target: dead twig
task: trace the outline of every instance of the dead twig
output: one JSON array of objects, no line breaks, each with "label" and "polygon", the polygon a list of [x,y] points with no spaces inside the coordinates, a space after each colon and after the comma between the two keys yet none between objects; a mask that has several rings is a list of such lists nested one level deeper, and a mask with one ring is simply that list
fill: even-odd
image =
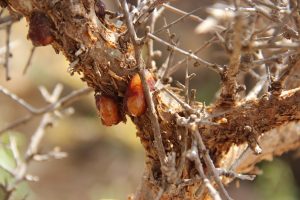
[{"label": "dead twig", "polygon": [[11,98],[19,104],[30,112],[30,114],[24,117],[19,119],[12,123],[0,129],[0,133],[2,133],[19,125],[27,122],[34,117],[37,116],[50,112],[52,112],[56,110],[64,107],[68,105],[73,102],[80,97],[88,94],[93,91],[91,88],[86,88],[71,92],[71,93],[60,99],[56,102],[50,104],[42,108],[37,109],[33,107],[22,99],[18,97],[14,94],[10,92],[6,89],[4,87],[0,86],[0,91]]}]

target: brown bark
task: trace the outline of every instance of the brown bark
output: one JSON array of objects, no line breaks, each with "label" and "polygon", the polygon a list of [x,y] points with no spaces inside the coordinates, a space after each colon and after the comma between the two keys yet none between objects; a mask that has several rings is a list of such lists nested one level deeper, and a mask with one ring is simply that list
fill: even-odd
[{"label": "brown bark", "polygon": [[[113,24],[100,22],[95,15],[93,1],[85,0],[63,1],[13,0],[8,0],[9,6],[29,19],[32,10],[39,10],[45,13],[54,23],[53,31],[55,38],[52,45],[57,53],[62,52],[71,63],[70,68],[71,73],[77,73],[82,74],[82,79],[97,92],[114,97],[122,108],[121,112],[124,120],[126,112],[123,105],[125,93],[129,80],[136,71],[133,45],[124,39],[122,35],[126,30],[126,26],[117,27]],[[206,111],[212,114],[223,113],[213,119],[216,124],[199,124],[198,128],[213,160],[217,166],[227,169],[234,169],[244,173],[251,172],[256,163],[260,161],[296,148],[300,146],[299,125],[297,123],[300,119],[300,88],[284,92],[279,95],[266,95],[259,99],[245,102],[241,102],[227,110],[222,110],[218,107],[210,106]],[[165,90],[154,92],[154,101],[159,121],[163,144],[167,153],[176,152],[176,166],[178,166],[184,147],[182,138],[186,137],[190,148],[192,135],[187,133],[185,128],[177,124],[177,115],[184,117],[185,108],[176,101]],[[140,199],[153,199],[163,186],[164,182],[162,173],[170,174],[174,172],[169,168],[164,172],[154,145],[154,135],[148,112],[140,117],[132,117],[132,121],[136,124],[139,136],[146,152],[147,160],[145,172],[146,176],[140,190]],[[194,166],[191,162],[185,161],[183,173],[175,183],[165,189],[162,199],[194,199],[194,191],[204,183],[199,180],[188,186],[182,186],[182,179],[192,179],[197,175]],[[257,156],[250,150],[243,154],[242,162],[237,162],[247,143],[254,150],[258,142],[262,148],[262,154]],[[201,109],[201,104],[195,103],[192,109]],[[293,87],[299,87],[298,83]],[[231,179],[223,180],[229,182]],[[174,92],[178,96],[180,95]]]}]

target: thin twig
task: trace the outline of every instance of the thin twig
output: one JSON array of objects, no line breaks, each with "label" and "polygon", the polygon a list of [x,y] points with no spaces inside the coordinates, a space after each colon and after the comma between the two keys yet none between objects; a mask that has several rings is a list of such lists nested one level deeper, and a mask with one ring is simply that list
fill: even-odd
[{"label": "thin twig", "polygon": [[[166,74],[166,76],[170,76],[179,69],[179,67],[189,58],[187,57],[177,62],[174,66],[170,67],[170,68]],[[213,37],[208,41],[203,44],[203,45],[193,52],[195,55],[204,49],[211,45],[212,45],[213,41],[215,41],[217,37],[215,36]]]},{"label": "thin twig", "polygon": [[257,98],[259,93],[260,93],[263,88],[267,82],[267,77],[265,76],[266,77],[261,77],[261,78],[256,84],[249,92],[245,98],[247,100],[249,100]]},{"label": "thin twig", "polygon": [[197,61],[205,66],[206,66],[220,74],[223,70],[222,67],[217,64],[214,64],[204,60],[200,58],[194,54],[181,49],[165,41],[154,35],[150,33],[148,33],[147,36],[152,39],[170,48],[171,48],[177,52],[178,52],[193,59]]},{"label": "thin twig", "polygon": [[193,126],[191,129],[192,132],[196,139],[200,149],[201,153],[203,153],[203,157],[206,165],[213,176],[214,179],[219,187],[220,193],[223,199],[230,200],[231,200],[231,198],[227,192],[223,184],[220,179],[219,175],[217,172],[213,162],[212,159],[211,159],[207,149],[206,148],[199,131],[197,126]]},{"label": "thin twig", "polygon": [[204,9],[201,7],[194,9],[193,11],[189,12],[176,20],[166,25],[152,33],[155,34],[156,34],[164,30],[169,28],[182,21],[186,18],[193,14],[194,13],[200,10],[200,9]]},{"label": "thin twig", "polygon": [[[172,61],[173,63],[174,54],[174,50],[172,49],[170,49],[169,53],[164,63],[160,69],[159,70],[158,75],[161,76],[160,82],[162,80],[164,83],[167,77],[167,74],[171,66]],[[167,32],[170,39],[169,39],[172,44],[176,46],[177,44],[178,46],[178,42],[173,41],[173,36],[170,31],[171,30],[167,29]],[[167,22],[165,18],[164,19],[164,24],[167,25]]]},{"label": "thin twig", "polygon": [[160,128],[155,108],[151,93],[145,77],[146,77],[146,73],[145,68],[141,61],[141,48],[139,45],[139,41],[136,35],[133,24],[130,17],[128,6],[126,0],[122,0],[121,2],[123,9],[125,19],[131,39],[134,45],[135,51],[135,57],[137,64],[138,69],[139,67],[139,74],[141,78],[142,84],[144,91],[146,99],[147,104],[149,108],[150,109],[148,109],[154,135],[154,141],[157,152],[161,165],[162,167],[164,164],[164,160],[166,156],[165,150],[162,141],[162,137],[160,132]]},{"label": "thin twig", "polygon": [[11,56],[10,47],[10,43],[11,29],[11,25],[8,25],[6,29],[6,47],[5,62],[4,64],[5,72],[6,79],[7,81],[11,79],[9,73],[9,61]]},{"label": "thin twig", "polygon": [[[52,112],[63,107],[68,105],[73,102],[80,97],[88,94],[93,91],[91,88],[83,88],[85,89],[80,89],[72,92],[59,100],[42,108],[37,109],[28,104],[30,108],[33,108],[31,111],[35,110],[34,111],[36,112],[30,112],[30,114],[25,116],[25,117],[19,119],[5,127],[1,129],[0,128],[0,133],[4,133],[3,132],[13,128],[21,124],[23,124],[27,122],[34,117],[37,116],[44,114],[48,112]],[[2,85],[0,88],[0,92],[4,92],[6,95],[11,96],[12,96],[12,93],[6,94],[4,91]],[[19,102],[21,101],[20,100],[14,100],[18,103],[23,106],[25,106]],[[29,110],[28,107],[25,109]]]},{"label": "thin twig", "polygon": [[[181,178],[183,170],[185,165],[186,159],[187,148],[188,142],[188,135],[189,137],[188,132],[189,134],[188,129],[187,127],[184,127],[184,131],[181,132],[182,135],[180,135],[181,139],[181,155],[177,169],[177,178],[176,182],[178,182]],[[178,133],[180,132],[178,131],[177,131]]]},{"label": "thin twig", "polygon": [[229,170],[227,170],[218,168],[216,169],[219,174],[219,176],[223,176],[231,178],[237,178],[241,180],[245,180],[252,181],[255,179],[256,175],[251,175],[239,174],[233,171]]},{"label": "thin twig", "polygon": [[[174,13],[185,16],[185,15],[191,19],[199,23],[202,23],[204,20],[201,18],[197,16],[192,14],[190,15],[188,15],[188,13],[183,11],[168,4],[163,4],[164,7],[168,10]],[[226,28],[222,26],[216,25],[216,29],[217,28],[222,31],[226,29]]]},{"label": "thin twig", "polygon": [[195,162],[195,165],[198,172],[203,181],[203,182],[209,191],[210,196],[211,194],[212,199],[217,200],[221,200],[221,198],[219,194],[215,188],[213,186],[210,181],[207,177],[204,172],[203,166],[199,157],[199,153],[197,147],[197,145],[194,141],[194,143],[189,151],[188,150],[187,156],[189,159]]},{"label": "thin twig", "polygon": [[50,115],[52,114],[45,113],[41,121],[39,126],[36,131],[31,138],[30,141],[29,145],[25,154],[25,161],[32,159],[33,155],[37,154],[38,153],[39,145],[40,144],[42,139],[44,136],[46,127],[47,127],[53,123],[53,117]]},{"label": "thin twig", "polygon": [[31,50],[30,55],[25,66],[23,70],[23,75],[26,74],[27,70],[28,69],[30,65],[36,48],[34,45]]},{"label": "thin twig", "polygon": [[9,138],[10,144],[10,148],[12,151],[13,156],[17,166],[20,166],[21,162],[21,157],[19,153],[19,151],[17,147],[17,145],[16,138],[14,136],[10,135]]}]

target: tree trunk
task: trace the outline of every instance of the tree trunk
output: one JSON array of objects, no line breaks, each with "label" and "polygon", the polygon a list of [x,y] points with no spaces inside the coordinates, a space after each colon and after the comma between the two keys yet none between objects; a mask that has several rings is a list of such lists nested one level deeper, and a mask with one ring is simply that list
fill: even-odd
[{"label": "tree trunk", "polygon": [[[232,104],[225,103],[228,99],[224,100],[225,91],[217,103],[204,108],[201,103],[196,102],[186,105],[182,103],[184,98],[176,89],[167,85],[157,84],[164,88],[155,90],[152,94],[152,98],[159,125],[160,134],[155,132],[152,116],[149,107],[145,114],[137,117],[131,117],[137,128],[137,135],[140,139],[146,153],[146,164],[144,176],[134,198],[139,199],[210,199],[211,191],[205,187],[204,177],[200,176],[197,162],[199,158],[205,173],[213,186],[219,189],[218,181],[213,178],[211,168],[204,159],[210,158],[217,169],[232,170],[239,173],[255,173],[255,164],[261,161],[294,149],[300,146],[300,125],[296,122],[300,121],[300,95],[299,80],[289,78],[285,81],[287,90],[275,89],[264,96],[250,100],[238,100]],[[54,35],[53,47],[57,53],[62,53],[70,62],[69,70],[71,74],[77,73],[82,75],[82,80],[97,93],[105,94],[117,100],[123,121],[127,113],[125,105],[126,100],[126,93],[131,77],[139,71],[140,67],[137,63],[149,69],[143,60],[136,61],[136,45],[126,37],[127,25],[118,26],[111,22],[99,20],[96,15],[93,0],[78,0],[62,1],[46,0],[42,1],[34,0],[7,0],[9,7],[16,12],[22,14],[28,21],[32,12],[36,10],[43,12],[50,18],[54,25],[52,31]],[[298,57],[292,65],[293,74],[299,74],[300,70]],[[189,153],[197,140],[196,151],[201,157],[194,159]],[[233,176],[220,176],[222,183],[227,184],[233,180]],[[156,134],[160,135],[164,149],[159,153],[159,141]],[[224,85],[228,79],[224,71],[221,75]],[[188,118],[193,121],[192,125],[184,120]],[[165,156],[162,164],[161,153]],[[157,7],[164,1],[158,1]],[[201,139],[204,143],[204,149],[201,145]],[[158,79],[156,72],[152,73]],[[193,113],[200,110],[202,113]],[[195,120],[202,116],[201,120]],[[231,96],[229,102],[233,101]],[[220,191],[222,198],[227,199],[222,195]]]}]

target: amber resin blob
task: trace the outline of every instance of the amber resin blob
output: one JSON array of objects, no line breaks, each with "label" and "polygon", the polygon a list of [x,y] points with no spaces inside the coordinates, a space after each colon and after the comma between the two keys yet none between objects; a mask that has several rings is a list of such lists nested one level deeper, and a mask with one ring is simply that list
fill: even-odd
[{"label": "amber resin blob", "polygon": [[119,108],[118,103],[114,98],[108,96],[102,95],[97,95],[95,96],[96,100],[96,104],[98,111],[98,113],[100,117],[103,124],[107,126],[111,126],[117,124],[121,121],[121,117]]},{"label": "amber resin blob", "polygon": [[54,27],[53,23],[49,17],[44,13],[40,11],[36,11],[36,10],[32,12],[29,21],[29,28],[28,37],[32,42],[34,46],[45,46],[52,43],[54,41],[54,37],[52,31],[53,31],[52,28]]},{"label": "amber resin blob", "polygon": [[[145,97],[141,79],[139,75],[140,74],[135,74],[130,81],[130,82],[127,89],[126,96],[126,105],[129,115],[136,117],[140,116],[145,113],[146,109],[147,109],[147,105]],[[150,90],[154,90],[155,81],[152,75],[149,71],[146,71],[146,80]]]}]

